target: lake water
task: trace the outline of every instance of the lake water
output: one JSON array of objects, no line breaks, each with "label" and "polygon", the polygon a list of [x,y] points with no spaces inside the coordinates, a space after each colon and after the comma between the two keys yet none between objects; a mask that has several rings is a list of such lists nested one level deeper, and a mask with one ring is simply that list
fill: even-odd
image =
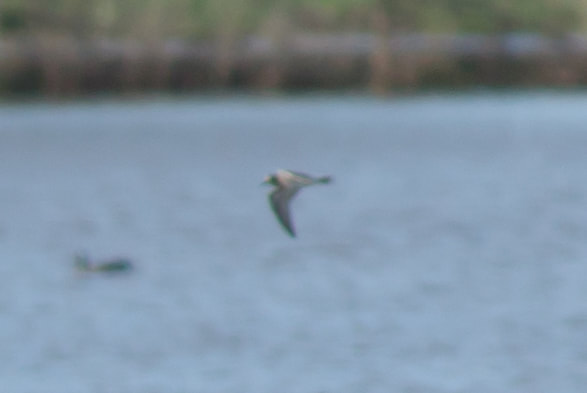
[{"label": "lake water", "polygon": [[[4,391],[14,393],[79,393],[298,392],[302,393],[389,392],[431,393],[440,392],[585,392],[587,375],[587,93],[526,92],[419,96],[385,99],[349,96],[259,97],[211,97],[48,104],[4,104],[0,110],[0,379]],[[298,239],[289,238],[277,223],[268,206],[263,177],[279,167],[335,178],[333,184],[304,189],[292,204]],[[83,274],[74,270],[73,255],[81,251],[98,260],[121,256],[132,258],[136,271],[118,276]]]}]

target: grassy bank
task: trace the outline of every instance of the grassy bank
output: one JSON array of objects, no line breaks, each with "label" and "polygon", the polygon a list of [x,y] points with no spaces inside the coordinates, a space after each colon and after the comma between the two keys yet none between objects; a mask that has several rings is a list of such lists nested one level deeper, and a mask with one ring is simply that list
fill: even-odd
[{"label": "grassy bank", "polygon": [[371,34],[306,34],[294,34],[280,42],[255,35],[235,42],[229,51],[211,41],[188,42],[178,40],[150,43],[133,40],[76,40],[58,36],[0,41],[3,56],[0,61],[0,89],[5,95],[42,94],[49,96],[69,96],[104,92],[125,94],[152,91],[168,91],[185,92],[212,89],[239,89],[248,90],[271,89],[366,89],[380,93],[401,89],[449,88],[477,86],[573,86],[587,85],[587,37],[578,35],[554,38],[537,35],[517,34],[499,36],[475,35],[400,35],[385,38]]},{"label": "grassy bank", "polygon": [[587,5],[581,0],[466,0],[403,0],[164,0],[46,0],[30,1],[4,0],[0,7],[0,95],[40,93],[51,96],[73,95],[98,92],[187,91],[206,89],[320,89],[357,88],[385,92],[395,89],[484,85],[532,85],[553,86],[585,84],[586,46],[582,35],[573,32],[585,30]]}]

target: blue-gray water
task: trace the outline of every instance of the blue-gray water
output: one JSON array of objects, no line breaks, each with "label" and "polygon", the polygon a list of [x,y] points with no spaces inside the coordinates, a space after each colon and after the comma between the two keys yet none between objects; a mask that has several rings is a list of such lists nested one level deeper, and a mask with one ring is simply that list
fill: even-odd
[{"label": "blue-gray water", "polygon": [[[439,95],[381,100],[362,97],[267,98],[227,98],[69,104],[4,105],[0,110],[0,376],[2,389],[14,393],[351,392],[584,392],[587,376],[587,94],[539,93]],[[280,229],[268,206],[262,178],[279,167],[334,177],[334,184],[304,189],[292,204],[299,239],[291,239]],[[73,255],[81,250],[97,260],[117,256],[132,257],[137,271],[121,277],[84,275],[74,270]]]}]

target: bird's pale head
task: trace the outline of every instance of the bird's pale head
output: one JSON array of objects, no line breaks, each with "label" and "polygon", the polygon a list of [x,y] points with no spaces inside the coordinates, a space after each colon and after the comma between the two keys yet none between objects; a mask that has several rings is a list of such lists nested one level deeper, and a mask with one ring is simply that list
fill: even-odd
[{"label": "bird's pale head", "polygon": [[270,185],[274,185],[274,186],[278,185],[278,181],[276,176],[274,175],[267,175],[264,179],[262,183],[263,184]]}]

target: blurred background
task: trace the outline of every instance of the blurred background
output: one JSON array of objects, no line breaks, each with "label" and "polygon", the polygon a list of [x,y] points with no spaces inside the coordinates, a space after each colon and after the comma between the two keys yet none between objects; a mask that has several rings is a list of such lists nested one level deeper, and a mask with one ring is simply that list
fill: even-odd
[{"label": "blurred background", "polygon": [[[587,124],[587,1],[577,0],[1,0],[0,9],[0,390],[12,393],[359,393],[439,393],[584,392],[587,385]],[[298,238],[291,239],[276,222],[261,180],[279,168],[334,178],[332,184],[309,187],[298,194],[290,207]]]},{"label": "blurred background", "polygon": [[189,0],[150,1],[80,0],[4,0],[0,6],[0,95],[35,94],[62,96],[97,93],[132,93],[154,91],[186,92],[223,89],[257,90],[262,89],[358,89],[381,93],[393,90],[487,86],[573,86],[586,84],[587,39],[584,34],[587,24],[587,6],[583,0],[472,0],[411,1],[393,0]]}]

